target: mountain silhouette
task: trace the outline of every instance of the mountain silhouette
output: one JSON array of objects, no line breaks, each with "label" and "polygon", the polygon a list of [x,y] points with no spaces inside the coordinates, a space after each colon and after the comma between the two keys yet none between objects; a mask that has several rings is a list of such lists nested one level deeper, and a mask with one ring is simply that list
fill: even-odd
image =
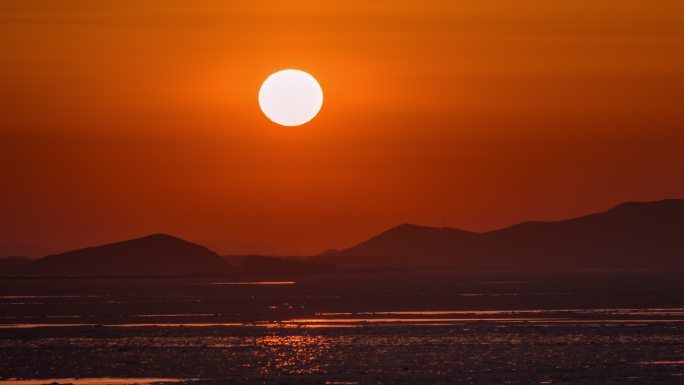
[{"label": "mountain silhouette", "polygon": [[98,246],[85,248],[45,257],[23,267],[22,273],[28,274],[51,275],[175,275],[199,273],[217,273],[224,272],[228,266],[222,258],[207,248],[166,234],[154,234],[145,237]]},{"label": "mountain silhouette", "polygon": [[10,242],[8,243],[0,243],[0,258],[4,257],[23,256],[27,258],[38,258],[55,252],[56,250],[38,243],[28,242]]},{"label": "mountain silhouette", "polygon": [[288,251],[279,248],[267,243],[260,241],[245,241],[233,239],[225,239],[219,240],[201,242],[221,255],[225,256],[229,255],[234,256],[261,255],[275,256],[276,255],[289,255]]},{"label": "mountain silhouette", "polygon": [[654,202],[627,202],[605,212],[554,222],[526,222],[498,230],[480,233],[450,228],[438,228],[407,224],[399,225],[355,246],[341,250],[328,250],[317,257],[293,259],[253,256],[242,258],[240,266],[230,267],[227,260],[205,247],[165,234],[156,234],[130,240],[70,251],[34,260],[11,258],[1,265],[2,270],[11,274],[46,275],[178,275],[199,273],[250,272],[307,272],[328,271],[334,268],[375,268],[398,267],[420,268],[449,267],[465,268],[498,267],[524,268],[529,267],[684,267],[684,200],[673,199]]},{"label": "mountain silhouette", "polygon": [[0,258],[0,269],[14,268],[27,265],[33,261],[23,256],[10,256],[8,257]]},{"label": "mountain silhouette", "polygon": [[242,272],[249,273],[312,273],[333,271],[335,267],[331,264],[317,261],[315,259],[293,258],[282,258],[266,256],[258,256],[255,255],[246,257],[242,266]]},{"label": "mountain silhouette", "polygon": [[341,267],[661,267],[684,266],[684,200],[671,199],[654,202],[627,202],[605,212],[554,222],[526,222],[495,231],[479,233],[447,228],[437,228],[406,224],[395,227],[353,247],[319,256],[319,260],[331,262]]}]

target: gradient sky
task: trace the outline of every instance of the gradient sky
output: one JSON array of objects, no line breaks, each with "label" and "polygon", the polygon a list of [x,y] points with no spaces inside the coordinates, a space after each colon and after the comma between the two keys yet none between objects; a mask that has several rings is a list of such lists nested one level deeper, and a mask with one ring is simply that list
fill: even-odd
[{"label": "gradient sky", "polygon": [[[0,243],[35,242],[60,250],[163,231],[198,242],[227,239],[261,240],[298,253],[314,253],[330,247],[344,247],[403,222],[442,226],[484,231],[529,219],[554,220],[602,210],[626,200],[652,200],[684,196],[684,2],[680,0],[365,1],[247,1],[2,0],[0,12]],[[325,97],[322,111],[309,125],[291,128],[274,125],[259,110],[257,96],[260,84],[270,73],[287,68],[305,69],[320,81]]]}]

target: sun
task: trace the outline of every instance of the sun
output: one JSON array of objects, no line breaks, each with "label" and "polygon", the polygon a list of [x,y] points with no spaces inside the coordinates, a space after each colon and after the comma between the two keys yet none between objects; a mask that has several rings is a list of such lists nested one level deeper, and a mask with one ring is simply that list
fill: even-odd
[{"label": "sun", "polygon": [[313,119],[321,109],[323,101],[323,91],[315,78],[304,71],[293,69],[285,69],[272,74],[263,82],[259,92],[259,104],[262,111],[271,121],[284,126],[298,126],[306,123]]}]

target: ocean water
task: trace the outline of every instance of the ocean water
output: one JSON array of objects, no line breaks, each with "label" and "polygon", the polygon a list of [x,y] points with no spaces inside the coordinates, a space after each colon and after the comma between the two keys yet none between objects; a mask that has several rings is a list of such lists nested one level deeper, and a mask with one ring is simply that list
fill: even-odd
[{"label": "ocean water", "polygon": [[365,271],[312,275],[187,277],[171,278],[110,278],[2,279],[0,287],[0,384],[28,385],[54,382],[79,384],[192,383],[413,384],[434,383],[509,384],[556,383],[579,384],[679,384],[684,382],[684,273],[676,271],[561,272],[539,271]]}]

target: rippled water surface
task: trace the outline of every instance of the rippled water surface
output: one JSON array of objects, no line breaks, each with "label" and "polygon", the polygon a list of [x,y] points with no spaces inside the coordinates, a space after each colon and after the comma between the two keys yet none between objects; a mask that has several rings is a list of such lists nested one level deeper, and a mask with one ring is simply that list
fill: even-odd
[{"label": "rippled water surface", "polygon": [[48,383],[113,384],[162,382],[213,383],[313,383],[318,384],[459,383],[680,384],[684,374],[684,275],[678,272],[654,273],[448,272],[418,272],[397,271],[344,273],[304,276],[214,277],[126,279],[0,279],[0,380],[12,385]]}]

